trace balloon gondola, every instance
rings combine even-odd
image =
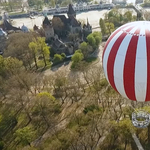
[[[143,102],[150,101],[150,22],[148,21],[134,21],[136,22],[131,22],[124,25],[120,27],[111,34],[105,45],[102,58],[104,73],[106,78],[112,87],[119,93],[124,97],[131,100],[139,102]],[[132,115],[132,122],[134,126],[139,127],[144,127],[148,125],[149,124],[150,116],[148,113],[145,113],[140,111],[138,112],[134,112]],[[137,117],[141,117],[141,119],[145,119],[146,123],[144,121],[143,125],[139,125],[138,119],[140,119]],[[146,118],[143,118],[144,113],[145,115]]]

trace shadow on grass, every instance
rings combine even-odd
[[[66,60],[58,62],[52,64],[51,70],[54,71],[58,70],[58,69],[64,65],[65,66],[69,64],[70,62],[70,60]]]

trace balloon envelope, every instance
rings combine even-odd
[[[138,21],[134,22],[128,23],[122,26],[113,32],[107,41],[105,46],[104,49],[102,61],[103,61],[103,67],[106,78],[114,89],[118,92],[124,97],[128,98],[128,99],[142,102],[145,101],[150,101],[150,22],[148,21]]]

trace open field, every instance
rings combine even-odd
[[[94,27],[99,26],[99,19],[104,17],[104,14],[110,10],[103,10],[101,11],[93,11],[78,13],[77,15],[77,19],[82,19],[86,21],[88,17],[88,19],[90,24]],[[24,18],[14,19],[13,22],[14,20],[14,25],[18,27],[21,27],[23,24],[29,28],[32,29],[34,25],[35,24],[40,27],[41,27],[43,19],[44,19],[44,16],[35,16],[35,18],[33,19],[28,18]],[[48,18],[51,19],[52,19],[53,16],[52,15],[48,15]],[[64,15],[68,16],[65,14],[64,14]]]

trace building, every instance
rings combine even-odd
[[[89,23],[88,21],[86,26],[85,24],[83,28],[82,27],[81,22],[79,22],[76,18],[76,13],[71,4],[70,4],[68,8],[67,17],[64,15],[53,15],[53,16],[52,20],[49,20],[46,16],[43,22],[43,27],[45,32],[45,36],[47,40],[52,37],[54,37],[55,34],[57,34],[59,38],[63,38],[67,37],[69,33],[73,33],[71,34],[77,33],[81,35],[82,33],[83,35],[83,31],[89,34],[92,32],[92,28],[90,24]]]
[[[53,16],[52,20],[49,20],[46,16],[43,22],[43,28],[45,33],[46,41],[50,43],[52,48],[54,49],[55,53],[62,54],[60,53],[64,53],[67,55],[72,55],[74,52],[75,48],[79,48],[78,47],[83,40],[91,33],[92,33],[92,27],[89,23],[88,18],[87,20],[87,24],[84,24],[82,28],[81,22],[79,22],[76,18],[76,13],[72,5],[70,4],[69,4],[67,13],[67,17],[64,15],[53,15]],[[71,34],[72,36],[78,34],[78,39],[77,37],[75,41],[69,41],[71,40],[67,37]]]
[[[2,19],[3,17],[3,22],[0,26],[0,28],[1,28],[5,31],[11,31],[9,30],[15,31],[20,30],[22,29],[12,26],[10,22],[8,21],[9,19],[8,15],[4,12],[3,16]]]
[[[136,0],[135,3],[136,4],[144,3],[144,0]]]
[[[54,37],[54,30],[52,25],[52,21],[51,21],[46,17],[48,16],[46,16],[43,22],[43,28],[45,32],[45,36],[47,40],[50,38]]]
[[[102,2],[101,0],[99,4],[89,4],[81,3],[73,5],[73,9],[77,12],[87,11],[94,10],[105,9],[109,8],[113,8],[115,6],[111,3],[106,3],[106,2],[105,0]],[[44,10],[43,13],[43,14],[47,14],[49,15],[53,14],[66,13],[68,12],[68,7],[60,7],[56,8],[52,8],[48,10]],[[120,0],[113,0],[115,2],[119,1],[118,2],[120,3]],[[121,0],[122,1],[127,1],[125,0]]]
[[[91,32],[92,34],[92,27],[89,23],[88,18],[87,19],[87,24],[84,24],[83,27],[83,39],[86,40],[86,38]]]
[[[22,25],[21,30],[25,33],[29,32],[28,28],[23,24],[23,27]]]
[[[112,0],[112,3],[116,5],[118,4],[121,5],[126,5],[127,4],[126,0]]]

